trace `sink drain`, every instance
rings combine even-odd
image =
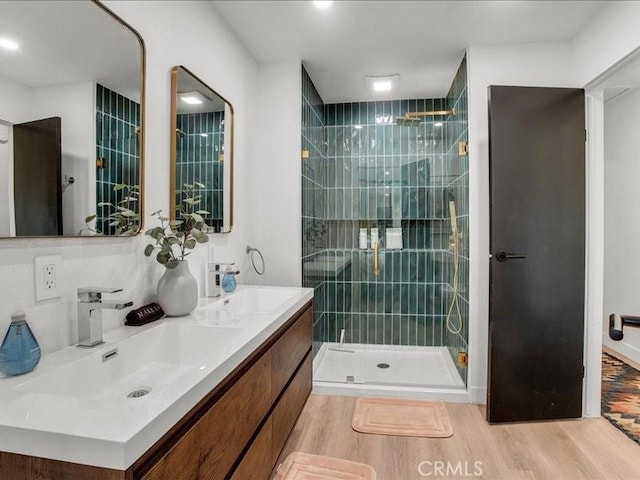
[[[144,396],[150,393],[151,389],[149,388],[140,388],[135,390],[134,390],[127,394],[127,398],[139,398]]]
[[[390,367],[391,366],[387,363],[381,363],[377,364],[377,367],[381,369],[386,369]]]

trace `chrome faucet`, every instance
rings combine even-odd
[[[86,287],[78,289],[78,326],[79,342],[78,347],[87,348],[92,348],[103,343],[102,314],[102,309],[112,309],[121,310],[133,305],[133,302],[129,301],[110,300],[102,301],[102,293],[112,293],[121,292],[123,289],[112,288]]]

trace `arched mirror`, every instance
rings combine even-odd
[[[230,103],[183,66],[172,68],[171,153],[170,196],[171,200],[171,218],[179,221],[183,212],[198,212],[203,218],[211,233],[227,233],[231,231],[233,220],[233,108]]]
[[[86,0],[73,2],[17,1],[2,3],[0,18],[0,237],[120,236],[136,234],[141,230],[144,162],[143,147],[144,123],[144,47],[141,37],[124,22],[98,2]]]

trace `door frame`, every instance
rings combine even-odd
[[[599,417],[601,410],[601,355],[602,351],[605,314],[604,309],[604,215],[605,207],[604,184],[604,106],[603,83],[615,72],[640,58],[640,46],[611,66],[584,86],[586,95],[587,131],[587,233],[586,244],[587,248],[585,324],[585,376],[583,406],[583,417]]]
[[[585,373],[583,388],[583,417],[599,417],[601,409],[601,366],[602,330],[604,299],[603,293],[604,279],[604,124],[604,109],[603,94],[585,88],[587,141],[586,150],[586,262],[584,359]]]

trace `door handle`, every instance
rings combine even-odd
[[[521,254],[514,254],[508,253],[504,251],[500,251],[495,254],[496,261],[503,262],[508,260],[517,259],[522,259],[526,258],[526,256]]]

